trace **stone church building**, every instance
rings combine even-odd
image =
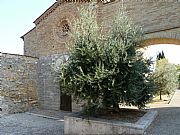
[[[21,37],[24,42],[24,56],[1,53],[0,57],[2,70],[0,72],[1,92],[8,93],[16,93],[16,97],[12,96],[13,100],[9,99],[12,103],[10,104],[6,102],[6,108],[12,108],[22,102],[16,99],[17,98],[23,97],[22,90],[28,98],[23,100],[28,101],[28,107],[36,101],[39,107],[45,109],[62,110],[75,111],[79,109],[80,105],[75,104],[69,96],[61,95],[58,85],[52,72],[52,67],[61,63],[61,59],[67,58],[66,52],[68,51],[65,46],[66,42],[68,42],[70,38],[69,33],[71,30],[71,22],[78,17],[78,6],[86,5],[92,1],[90,0],[56,0],[56,2],[34,21],[35,27]],[[154,1],[140,0],[101,0],[97,2],[97,18],[98,24],[102,27],[104,31],[108,30],[111,26],[112,22],[112,18],[114,14],[120,7],[125,6],[129,16],[132,19],[134,23],[142,27],[146,36],[145,45],[162,44],[175,44],[180,45],[180,1],[176,0],[158,0]],[[20,109],[14,111],[13,109],[9,112],[19,112],[22,108],[17,107]],[[0,93],[3,100],[7,96]],[[0,109],[3,104],[0,98]],[[11,77],[4,77],[6,73]],[[20,86],[21,91],[18,90]]]

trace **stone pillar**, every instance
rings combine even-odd
[[[54,67],[56,66],[57,68],[58,61],[60,64],[62,54],[56,54],[54,55],[44,56],[39,59],[37,68],[38,76],[38,87],[39,103],[39,107],[43,109],[58,110],[60,110],[60,90],[57,80],[58,82]]]

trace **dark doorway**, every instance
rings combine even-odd
[[[72,100],[71,96],[65,95],[66,94],[61,94],[60,101],[60,110],[67,111],[72,111]]]

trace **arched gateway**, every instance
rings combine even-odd
[[[40,16],[34,21],[35,27],[23,36],[21,37],[24,41],[24,54],[29,56],[38,57],[39,59],[37,68],[38,82],[38,89],[37,87],[39,103],[40,107],[47,109],[60,109],[61,103],[66,100],[60,97],[60,92],[57,84],[53,80],[53,76],[51,70],[51,65],[57,64],[57,60],[61,55],[67,51],[65,47],[65,42],[69,41],[69,33],[71,30],[71,26],[72,20],[78,16],[78,12],[77,7],[80,7],[81,5],[85,5],[92,0],[58,0],[50,7]],[[120,6],[125,6],[129,16],[135,24],[142,26],[146,36],[145,45],[155,44],[157,43],[176,44],[180,45],[180,1],[176,0],[166,0],[168,1],[157,0],[153,1],[149,0],[109,0],[100,0],[96,3],[97,5],[97,20],[99,25],[101,25],[105,32],[107,30],[111,27],[112,22],[112,18],[114,14]],[[72,110],[79,109],[78,105],[72,104]],[[63,99],[62,102],[59,101]],[[68,106],[71,107],[71,105]],[[68,109],[71,110],[71,108]]]
[[[180,45],[180,40],[179,39],[167,38],[152,38],[144,40],[144,46],[143,47],[151,45],[162,44],[169,44]]]

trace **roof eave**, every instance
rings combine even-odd
[[[55,2],[54,4],[50,6],[47,10],[40,15],[33,23],[37,24],[35,25],[39,24],[39,22],[48,16],[48,15],[54,11],[59,4],[59,2]]]
[[[25,36],[36,28],[35,26],[34,28],[33,28],[27,32],[22,36],[20,38],[24,40],[24,36]]]

